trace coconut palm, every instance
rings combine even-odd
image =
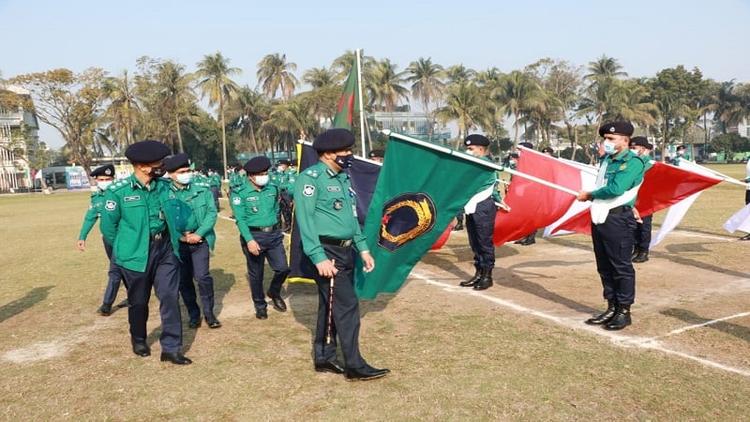
[[[430,57],[425,59],[421,57],[415,61],[411,62],[406,71],[410,74],[405,80],[411,83],[411,94],[420,101],[426,114],[430,115],[430,104],[440,97],[445,85],[442,80],[443,76],[443,69],[441,65],[433,63]]]
[[[192,87],[193,76],[185,72],[185,67],[182,65],[169,60],[159,63],[156,68],[155,81],[154,88],[158,103],[162,110],[169,113],[174,124],[174,132],[177,136],[179,152],[184,152],[184,149],[180,126],[181,116],[187,114],[189,108],[195,104],[195,96]]]
[[[518,144],[520,132],[519,124],[521,123],[521,117],[525,110],[532,108],[539,99],[540,95],[540,88],[537,82],[529,74],[516,70],[505,76],[494,91],[492,96],[497,104],[505,109],[506,115],[514,117],[514,146]]]
[[[648,88],[637,80],[632,80],[628,81],[618,81],[613,85],[616,92],[613,96],[616,100],[610,104],[606,114],[607,120],[626,120],[642,127],[648,127],[656,124],[659,111],[655,104],[649,101],[650,94]]]
[[[236,96],[227,104],[227,113],[228,119],[232,122],[231,126],[238,130],[241,139],[247,139],[255,154],[263,150],[271,146],[262,144],[256,136],[257,131],[270,112],[270,104],[265,96],[257,91],[247,86],[243,86],[238,91]]]
[[[134,87],[128,77],[128,72],[124,71],[121,77],[110,77],[105,79],[103,83],[103,89],[105,96],[109,99],[109,104],[105,112],[105,119],[111,122],[113,134],[117,137],[118,134],[125,137],[118,142],[114,143],[122,148],[133,143],[133,130],[136,114],[138,110],[138,105],[134,91]]]
[[[487,121],[487,114],[489,109],[484,102],[477,86],[473,82],[465,81],[460,83],[449,86],[446,91],[445,100],[445,105],[435,110],[435,114],[438,120],[444,124],[450,121],[455,121],[459,130],[456,147],[458,147],[462,139],[464,139],[468,132],[482,121]]]
[[[331,68],[335,73],[335,79],[338,83],[344,81],[350,73],[356,58],[356,52],[351,50],[346,50],[342,55],[333,60]],[[362,70],[363,74],[367,72],[375,62],[374,58],[370,56],[363,56],[361,57],[362,61]]]
[[[397,65],[392,63],[389,59],[384,59],[374,64],[368,73],[364,84],[369,94],[371,105],[376,105],[387,112],[393,112],[401,100],[408,100],[408,89],[401,85],[404,81],[405,76],[405,72],[397,72]]]
[[[220,118],[222,133],[222,147],[224,171],[224,178],[227,178],[226,128],[225,117],[225,104],[234,97],[238,90],[238,86],[231,78],[231,76],[240,73],[240,69],[229,66],[229,59],[224,57],[220,52],[210,55],[206,55],[197,65],[198,68],[195,74],[197,82],[196,86],[202,93],[203,97],[208,97],[210,107],[217,105]]]
[[[589,73],[584,76],[585,79],[595,81],[612,78],[626,77],[627,73],[621,70],[622,66],[617,59],[603,55],[595,61],[590,62],[588,67]]]
[[[276,54],[269,54],[262,58],[258,64],[257,77],[264,93],[272,99],[276,97],[276,93],[280,91],[281,95],[284,99],[288,99],[294,94],[298,81],[292,72],[296,70],[297,64],[287,61],[285,54],[274,53]]]
[[[445,71],[445,75],[447,79],[449,84],[457,84],[471,80],[476,76],[476,71],[465,67],[463,64],[459,64],[448,67]]]
[[[336,83],[336,76],[334,71],[324,67],[312,68],[304,72],[302,81],[310,85],[313,89],[317,89],[333,85]]]

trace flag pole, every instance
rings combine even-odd
[[[574,196],[578,196],[579,192],[568,188],[522,172],[505,167],[499,165],[458,151],[453,150],[447,147],[436,145],[387,130],[381,132],[388,136],[395,138],[430,149],[448,154],[492,169],[498,171],[503,171],[515,176],[521,177],[526,179]]]
[[[362,80],[362,76],[361,55],[362,49],[357,49],[356,52],[357,77],[358,83],[359,111],[360,122],[360,126],[362,149],[362,158],[366,157],[366,149],[365,128],[365,124],[363,100]]]

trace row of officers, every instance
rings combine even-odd
[[[198,328],[204,321],[210,329],[222,327],[214,312],[214,283],[209,270],[210,253],[216,242],[215,226],[218,214],[215,192],[208,180],[196,177],[187,154],[172,154],[162,142],[147,140],[130,145],[125,153],[134,170],[130,177],[114,182],[114,168],[105,165],[92,172],[99,188],[93,195],[78,239],[78,249],[85,250],[85,239],[98,219],[105,249],[110,260],[107,288],[100,313],[110,314],[121,280],[126,287],[129,330],[133,354],[143,357],[150,356],[151,350],[146,341],[150,296],[153,288],[160,303],[161,331],[161,360],[179,365],[193,363],[182,351],[182,325],[179,297],[187,309],[190,328]],[[347,129],[330,129],[316,138],[312,146],[319,153],[319,161],[296,177],[270,170],[271,162],[265,157],[252,158],[230,180],[229,199],[239,233],[239,245],[246,259],[248,280],[257,319],[268,319],[267,298],[278,312],[288,309],[280,293],[289,271],[283,241],[281,204],[295,198],[297,228],[301,234],[305,265],[314,270],[319,297],[318,318],[313,345],[315,371],[342,374],[349,380],[369,380],[383,377],[391,371],[369,365],[359,351],[360,312],[353,284],[354,254],[360,254],[366,272],[372,270],[375,264],[356,218],[356,199],[345,169],[351,166],[354,137]],[[274,272],[268,290],[263,289],[265,261]],[[337,349],[341,350],[345,362],[338,361]]]

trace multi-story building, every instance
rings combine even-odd
[[[30,188],[32,185],[25,144],[22,137],[31,138],[38,138],[39,123],[35,113],[20,106],[4,108],[0,103],[0,192],[13,192]],[[13,94],[23,96],[30,96],[29,92],[19,87],[11,85],[0,85],[0,90],[7,91]]]

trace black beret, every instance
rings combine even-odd
[[[172,172],[185,167],[190,167],[190,161],[188,155],[185,153],[179,153],[168,157],[164,159],[164,169],[168,172]]]
[[[271,166],[271,161],[265,156],[256,156],[247,161],[243,167],[247,174],[254,174],[263,172],[268,170]]]
[[[164,143],[153,140],[144,140],[131,145],[126,149],[125,154],[129,161],[135,163],[150,163],[162,160],[165,157],[171,153],[170,149]]]
[[[529,149],[533,149],[534,148],[532,144],[529,142],[522,142],[518,144],[520,145],[518,146],[522,146]]]
[[[624,121],[618,121],[614,122],[609,122],[604,124],[600,127],[598,132],[601,137],[608,133],[613,134],[628,136],[632,135],[634,131],[634,127],[630,122]]]
[[[328,130],[317,136],[313,142],[313,148],[319,152],[334,151],[346,149],[352,147],[355,141],[354,136],[351,131],[341,128],[334,128]]]
[[[680,145],[676,147],[676,150],[682,150],[686,149],[685,145]]]
[[[509,156],[510,158],[519,159],[519,154],[514,152],[515,153],[510,153]]]
[[[540,151],[544,153],[554,154],[554,150],[550,147],[545,147]]]
[[[291,165],[291,161],[287,159],[281,159],[279,160],[278,160],[277,164],[284,165]]]
[[[368,156],[370,158],[377,158],[375,157],[383,158],[384,156],[384,150],[376,149],[372,150],[371,150]]]
[[[630,141],[630,146],[639,146],[651,149],[652,145],[648,142],[647,138],[642,136],[635,136],[637,137],[632,137]]]
[[[467,146],[472,145],[483,146],[485,147],[490,145],[489,139],[482,135],[478,134],[472,134],[465,137],[464,144]]]
[[[93,170],[90,174],[91,177],[106,176],[110,177],[114,177],[115,175],[115,170],[114,165],[110,164],[106,164],[108,165],[101,166]]]

